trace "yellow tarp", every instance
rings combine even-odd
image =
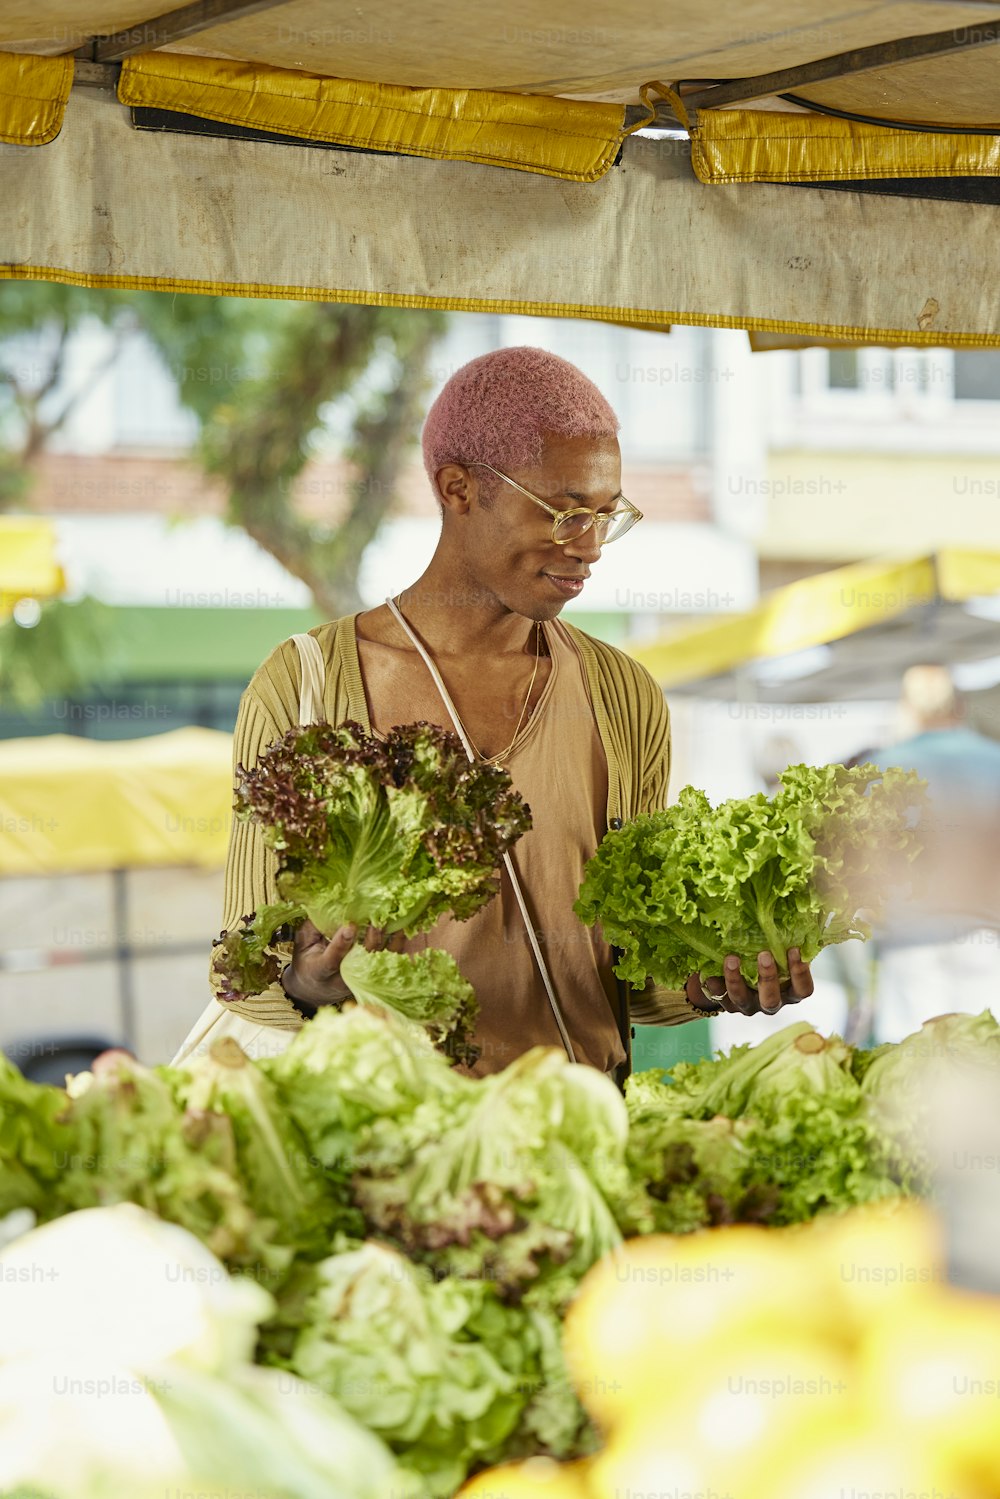
[[[330,300],[344,303],[602,319],[634,325],[688,324],[824,335],[860,341],[979,348],[1000,345],[995,306],[996,210],[993,206],[882,198],[819,189],[800,192],[772,184],[706,189],[691,172],[687,143],[628,137],[621,166],[589,185],[474,164],[133,130],[114,97],[74,89],[61,138],[31,155],[0,144],[0,277],[216,294]]]
[[[798,581],[774,591],[747,613],[681,631],[629,650],[665,688],[721,674],[758,658],[773,658],[838,640],[939,598],[958,601],[1000,592],[1000,554],[946,549],[933,555],[853,564]]]
[[[219,732],[193,727],[135,740],[104,742],[63,735],[0,741],[0,876],[100,871],[123,867],[186,865],[214,868],[224,865],[231,815],[232,794],[231,737]]]
[[[622,141],[624,107],[486,91],[411,88],[333,78],[221,60],[149,52],[124,61],[117,96],[125,105],[183,112],[212,120],[357,148],[511,167],[580,182],[595,181],[611,167]]]
[[[819,115],[733,109],[700,112],[691,130],[692,164],[700,182],[711,185],[756,182],[797,183],[921,177],[996,176],[1000,170],[1000,137],[990,135],[931,133],[873,125]]]
[[[56,532],[50,520],[17,516],[0,516],[0,621],[8,616],[19,599],[26,597],[40,599],[58,595],[66,589],[63,570],[56,560]]]
[[[44,145],[55,139],[61,129],[74,75],[73,57],[45,57],[18,55],[0,52],[0,142],[18,146]]]

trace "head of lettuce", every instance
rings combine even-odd
[[[773,953],[780,979],[788,976],[788,950],[797,948],[807,964],[827,945],[868,935],[888,888],[920,850],[919,824],[925,813],[925,783],[913,772],[867,764],[851,768],[838,764],[815,767],[799,764],[782,771],[778,794],[732,799],[713,809],[705,793],[688,785],[669,809],[642,816],[607,834],[588,865],[575,910],[587,924],[600,920],[606,939],[623,951],[618,974],[638,986],[651,975],[658,984],[680,989],[693,971],[719,978],[727,954],[738,954],[743,978],[751,985],[758,983],[757,954],[762,951]]]
[[[530,811],[502,769],[469,762],[456,735],[423,722],[395,727],[381,740],[350,721],[336,727],[321,723],[292,729],[267,749],[251,772],[239,767],[236,816],[259,824],[278,861],[277,888],[281,901],[261,907],[217,942],[212,970],[217,997],[226,1002],[260,991],[277,978],[288,955],[277,935],[308,920],[327,938],[346,925],[410,937],[433,926],[444,913],[467,920],[497,893],[499,865],[505,852],[530,825]],[[468,1038],[476,1011],[473,992],[450,955],[433,947],[415,954],[368,950],[358,942],[341,962],[341,978],[359,1003],[394,1011],[423,1026],[459,1060],[471,1060]]]

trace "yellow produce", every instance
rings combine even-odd
[[[892,1201],[825,1218],[785,1231],[790,1241],[799,1243],[811,1257],[818,1283],[825,1282],[828,1288],[823,1294],[835,1296],[840,1303],[843,1319],[841,1331],[846,1341],[855,1342],[866,1335],[874,1321],[913,1299],[945,1284],[945,1256],[941,1228],[928,1207],[915,1201]]]
[[[629,1241],[620,1252],[606,1258],[588,1274],[565,1322],[564,1346],[568,1367],[581,1400],[595,1418],[608,1429],[620,1414],[651,1399],[671,1401],[689,1380],[693,1357],[719,1332],[731,1341],[758,1329],[772,1337],[784,1330],[799,1336],[829,1337],[837,1326],[838,1314],[829,1297],[817,1290],[815,1273],[799,1243],[779,1231],[742,1225],[683,1236],[653,1236]]]
[[[659,1461],[664,1467],[692,1465],[703,1481],[700,1488],[737,1494],[758,1474],[764,1482],[776,1449],[821,1435],[834,1421],[842,1425],[855,1413],[857,1379],[851,1363],[835,1346],[785,1335],[758,1334],[730,1340],[717,1333],[694,1360],[687,1362],[685,1388],[669,1401],[650,1399],[637,1405],[614,1425],[605,1451],[593,1460],[591,1487],[600,1498],[645,1493],[644,1473]]]
[[[713,1493],[713,1484],[708,1470],[693,1443],[671,1432],[659,1430],[652,1421],[644,1430],[631,1430],[627,1441],[617,1441],[592,1461],[587,1490],[588,1499],[643,1499],[647,1496],[706,1495]]]
[[[523,1462],[505,1465],[485,1471],[469,1481],[460,1491],[456,1499],[591,1499],[584,1481],[584,1471],[588,1465],[580,1461],[562,1465],[548,1458],[533,1458]]]
[[[950,1288],[874,1322],[860,1352],[863,1394],[875,1421],[906,1438],[921,1438],[946,1460],[988,1483],[992,1494],[1000,1493],[1000,1300]]]
[[[568,1466],[524,1464],[483,1475],[463,1492],[463,1499],[675,1499],[683,1495],[722,1499],[1000,1499],[1000,1300],[948,1287],[940,1233],[933,1215],[920,1204],[865,1208],[801,1228],[766,1230],[743,1225],[677,1238],[662,1236],[632,1241],[592,1270],[566,1320],[564,1348],[578,1394],[606,1431],[606,1447],[594,1457]]]
[[[755,1339],[731,1342],[719,1335],[698,1362],[676,1418],[689,1424],[719,1482],[729,1485],[762,1460],[766,1463],[777,1446],[829,1425],[832,1420],[847,1420],[854,1410],[857,1381],[851,1364],[832,1346],[795,1339],[774,1339],[760,1333]]]
[[[734,1491],[730,1499],[876,1499],[987,1499],[986,1495],[957,1481],[955,1473],[926,1447],[874,1423],[830,1429],[825,1435],[808,1434],[805,1440],[775,1449],[765,1474]]]

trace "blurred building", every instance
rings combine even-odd
[[[432,396],[461,363],[494,347],[530,341],[563,353],[596,380],[621,415],[626,492],[646,514],[642,530],[605,554],[582,598],[567,606],[566,616],[616,644],[657,634],[667,624],[748,608],[762,591],[861,558],[955,546],[1000,547],[1000,352],[980,350],[802,349],[753,354],[739,331],[676,328],[667,336],[592,322],[468,314],[456,316],[432,356]],[[186,459],[197,425],[179,398],[185,381],[211,379],[212,370],[168,369],[141,335],[129,339],[107,371],[87,381],[107,356],[109,334],[96,322],[70,342],[62,383],[87,390],[40,463],[32,505],[56,520],[71,588],[115,606],[123,652],[118,715],[99,701],[52,705],[31,720],[0,711],[0,735],[55,731],[107,736],[154,732],[186,722],[229,728],[245,680],[274,643],[316,622],[307,589],[240,531],[223,524],[224,498]],[[432,552],[439,523],[416,452],[401,485],[399,509],[366,554],[358,584],[366,606],[412,578]],[[296,502],[308,513],[332,521],[345,507],[350,474],[336,455],[337,419],[333,413],[328,448],[307,468],[295,490]],[[157,712],[147,725],[132,708],[154,701]],[[981,670],[967,686],[988,687]]]
[[[89,390],[39,463],[31,506],[56,520],[71,591],[89,594],[115,607],[124,654],[122,682],[114,688],[120,714],[100,699],[51,705],[32,718],[0,712],[0,736],[53,731],[115,737],[192,723],[229,729],[243,684],[276,642],[319,621],[306,588],[244,534],[224,524],[224,497],[186,458],[198,429],[179,399],[184,379],[210,377],[211,371],[169,370],[142,336],[135,336]],[[621,415],[625,491],[646,515],[640,541],[609,549],[582,598],[567,606],[567,617],[614,643],[660,629],[662,622],[748,608],[757,598],[757,567],[751,534],[724,509],[725,494],[716,482],[713,455],[738,429],[731,410],[747,353],[743,336],[681,328],[668,337],[595,323],[470,314],[456,317],[432,356],[430,399],[463,362],[496,347],[527,341],[553,349],[580,365],[599,384]],[[367,552],[357,581],[367,607],[412,579],[431,556],[440,526],[417,450],[401,484],[398,510]],[[350,472],[337,455],[337,412],[332,413],[328,445],[294,486],[295,502],[308,514],[331,522],[347,505]],[[72,343],[64,379],[69,386],[105,357],[108,334],[97,323]],[[764,455],[760,444],[730,455],[762,476]],[[142,702],[156,707],[149,723],[129,710]]]
[[[224,524],[224,498],[187,459],[197,426],[179,399],[183,380],[212,378],[212,370],[168,370],[145,340],[134,336],[104,374],[93,374],[108,357],[107,334],[95,323],[69,347],[63,382],[86,392],[38,467],[32,507],[55,520],[71,594],[90,594],[113,608],[120,676],[108,689],[48,702],[31,715],[0,708],[0,738],[50,733],[119,740],[193,725],[230,731],[246,680],[277,642],[320,621],[305,587],[243,533]],[[469,315],[456,318],[432,357],[433,396],[460,364],[492,348],[522,342],[547,346],[579,364],[603,389],[623,419],[624,490],[646,515],[641,533],[607,552],[583,598],[566,609],[580,626],[616,643],[660,629],[664,622],[748,608],[757,597],[757,561],[749,533],[719,511],[712,456],[721,439],[735,437],[736,361],[750,358],[740,336],[683,328],[669,337],[590,323]],[[205,1001],[209,944],[221,922],[222,872],[178,867],[0,879],[0,1044],[24,1066],[41,1056],[54,1035],[85,1031],[133,1045],[144,1060],[161,1061],[170,1054]],[[399,508],[365,556],[358,587],[367,606],[412,580],[432,553],[440,524],[417,453],[401,484]],[[302,510],[330,522],[345,506],[350,475],[336,454],[336,412],[332,413],[329,443],[302,476],[294,495]],[[739,459],[760,466],[763,453],[739,449]]]
[[[641,529],[605,554],[583,596],[565,611],[580,626],[619,645],[657,635],[667,626],[751,607],[762,591],[858,559],[959,545],[1000,549],[1000,354],[990,351],[812,349],[753,354],[743,332],[677,327],[667,336],[598,323],[469,314],[456,317],[432,357],[433,395],[460,364],[492,348],[519,343],[540,344],[574,361],[595,380],[621,415],[625,491],[647,516]],[[106,739],[131,738],[192,724],[229,731],[248,677],[276,643],[319,621],[305,587],[224,518],[224,498],[186,458],[197,428],[179,397],[185,379],[211,379],[212,370],[169,370],[141,337],[133,337],[104,375],[90,377],[107,355],[107,334],[95,323],[70,345],[63,381],[87,390],[40,465],[31,505],[55,520],[71,589],[113,606],[121,672],[113,687],[47,703],[32,715],[0,709],[0,737],[54,733]],[[121,1038],[121,971],[126,964],[137,1049],[148,1060],[163,1060],[204,1002],[208,944],[221,918],[221,873],[179,869],[0,880],[0,1046],[27,1047],[58,1030],[88,1029]],[[715,799],[761,789],[781,759],[835,760],[893,738],[893,701],[810,704],[806,679],[795,703],[701,702],[673,693],[674,789],[694,779]],[[417,454],[402,481],[399,508],[364,558],[358,586],[368,607],[415,577],[433,550],[439,522]],[[317,517],[333,521],[346,503],[349,473],[337,456],[335,412],[328,442],[296,485],[296,503]],[[963,677],[972,723],[988,729],[1000,658]],[[776,661],[767,670],[808,676],[809,661]],[[839,1024],[835,997],[825,1011],[810,1007],[816,1023]]]
[[[761,378],[766,385],[767,456],[757,541],[762,592],[803,575],[860,559],[894,553],[919,554],[947,546],[1000,550],[1000,350],[817,348],[759,354]],[[725,481],[736,496],[744,488],[752,498],[755,475],[733,470]]]

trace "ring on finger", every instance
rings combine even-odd
[[[702,982],[700,986],[703,996],[713,1010],[718,1011],[722,1011],[724,1007],[721,996],[716,995],[710,992]]]

